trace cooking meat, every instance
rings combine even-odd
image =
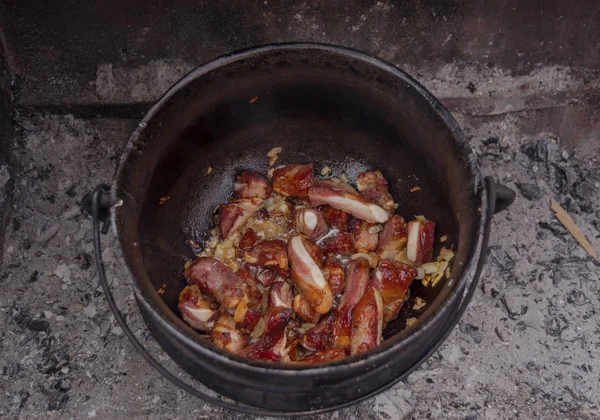
[[[221,238],[224,239],[233,232],[237,230],[258,210],[263,206],[264,200],[257,198],[250,198],[248,199],[241,199],[235,200],[228,204],[221,205],[218,210],[219,216],[219,226],[221,233]]]
[[[335,319],[332,327],[333,341],[335,345],[344,348],[349,348],[352,331],[352,311],[354,307],[360,300],[369,287],[370,264],[365,258],[357,258],[349,263],[346,272],[347,285],[344,293],[340,299],[338,306],[335,312]]]
[[[340,254],[347,255],[354,254],[356,251],[352,234],[340,232],[334,235],[331,239],[324,241],[324,251],[329,254]]]
[[[277,307],[292,308],[293,294],[290,286],[287,282],[279,281],[271,285],[269,289],[269,295],[268,306],[267,310]]]
[[[420,263],[431,260],[433,255],[433,249],[435,226],[435,222],[424,219],[425,220],[416,220],[408,222],[407,235],[407,257],[409,261]]]
[[[374,251],[377,249],[379,237],[379,230],[381,229],[381,225],[369,223],[355,218],[353,218],[349,225],[349,229],[352,234],[353,242],[356,252],[363,253]]]
[[[292,309],[280,307],[275,307],[267,312],[266,317],[266,325],[265,330],[260,340],[238,351],[239,355],[254,359],[268,360],[276,362],[280,360],[285,354],[286,345],[287,341],[285,331],[287,325],[292,315]]]
[[[252,228],[246,230],[246,231],[240,240],[239,245],[240,249],[248,249],[253,247],[260,239],[257,234]]]
[[[347,179],[331,178],[315,181],[313,165],[294,164],[270,170],[269,177],[255,171],[241,171],[235,180],[232,200],[218,207],[217,225],[210,232],[210,238],[196,260],[186,264],[184,276],[188,284],[180,293],[178,306],[182,319],[199,332],[206,335],[216,346],[244,357],[283,363],[294,362],[306,365],[333,361],[374,348],[382,341],[382,327],[398,317],[414,279],[420,277],[424,287],[433,287],[450,272],[449,262],[454,253],[443,248],[435,261],[433,257],[435,223],[419,216],[408,224],[400,214],[394,214],[396,206],[388,190],[388,184],[379,170],[359,173],[356,190]],[[427,304],[420,299],[419,307]]]
[[[323,263],[315,249],[319,248],[302,236],[295,236],[290,239],[288,246],[288,256],[291,264],[292,274],[292,279],[296,287],[313,310],[318,314],[322,314],[326,313],[331,309],[333,302],[333,297],[329,285],[325,279],[321,269]]]
[[[258,288],[251,271],[247,264],[242,264],[236,274],[239,277],[245,282],[247,295],[237,304],[234,314],[234,320],[236,323],[236,328],[243,333],[248,334],[253,330],[260,319],[262,315],[260,310],[263,296]]]
[[[371,223],[385,223],[388,219],[388,215],[383,208],[369,201],[357,193],[349,186],[342,182],[337,182],[330,180],[326,180],[317,183],[310,188],[308,192],[309,199],[312,206],[317,206],[325,204],[342,211],[349,213],[355,217]]]
[[[288,266],[288,259],[286,249],[286,243],[280,240],[265,240],[257,243],[253,248],[244,251],[243,258],[246,263],[263,268],[274,268],[282,270],[287,270]]]
[[[329,230],[329,228],[322,214],[319,210],[307,207],[296,207],[294,214],[294,227],[297,232],[303,234],[313,241],[317,240],[324,236]]]
[[[306,331],[301,341],[301,345],[306,349],[312,351],[325,349],[331,344],[333,324],[335,320],[335,312],[330,312],[330,313],[322,317],[320,321],[313,327]]]
[[[286,166],[274,170],[272,180],[273,190],[277,193],[287,197],[293,197],[306,198],[310,187],[314,184],[314,173],[312,164],[305,165],[297,164]]]
[[[397,317],[405,299],[407,291],[417,274],[417,269],[393,260],[382,260],[372,276],[371,282],[372,286],[379,290],[383,304],[383,318],[385,322],[389,322]]]
[[[397,215],[393,215],[384,226],[379,236],[379,242],[377,252],[382,259],[392,259],[406,246],[407,238],[407,224],[401,216]]]
[[[376,288],[370,286],[352,311],[352,334],[350,346],[350,352],[352,355],[361,353],[377,346],[381,342],[383,322],[383,305],[381,296]]]
[[[248,199],[255,198],[266,199],[270,197],[272,192],[271,184],[267,176],[258,172],[250,171],[242,171],[237,177],[234,186],[234,199]]]
[[[214,344],[221,348],[232,352],[236,352],[244,348],[247,343],[247,337],[242,334],[241,332],[236,329],[236,324],[232,316],[227,313],[221,313],[219,316],[211,333],[211,338]]]
[[[300,294],[295,296],[293,303],[293,309],[295,314],[303,321],[310,323],[315,323],[319,320],[320,314],[315,311],[310,305],[308,301]]]
[[[277,271],[273,268],[258,268],[256,272],[256,281],[264,287],[267,287],[273,283],[279,276]]]
[[[189,282],[198,285],[203,293],[213,296],[224,308],[232,309],[236,307],[243,298],[247,298],[248,285],[229,268],[222,263],[215,259],[206,257],[200,257],[190,264],[184,273],[184,275]]]
[[[183,320],[195,329],[202,331],[209,331],[214,325],[218,313],[216,305],[201,295],[199,287],[195,284],[190,286],[186,286],[180,294],[178,307],[182,315]]]
[[[350,215],[347,213],[327,205],[325,205],[320,207],[320,210],[327,224],[332,228],[336,229],[341,232],[348,232],[348,226]]]
[[[346,356],[346,352],[338,347],[330,347],[316,352],[310,356],[305,358],[300,361],[303,363],[320,363],[332,361],[340,359]]]
[[[380,171],[367,171],[359,174],[357,178],[357,186],[359,191],[362,196],[380,206],[391,216],[395,210],[395,204],[393,199],[389,193],[387,180],[385,179]]]
[[[341,263],[338,259],[331,255],[329,255],[325,260],[323,266],[323,273],[325,278],[329,284],[333,296],[336,296],[344,290],[345,284],[345,275],[343,267]]]

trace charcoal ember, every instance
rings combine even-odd
[[[78,254],[75,258],[76,261],[78,265],[81,270],[87,270],[91,265],[92,260],[91,255],[85,252],[83,252]]]
[[[63,409],[66,405],[69,399],[69,397],[65,391],[59,390],[60,391],[55,391],[51,393],[48,397],[48,411],[59,411]]]
[[[568,189],[568,182],[567,175],[564,169],[563,169],[557,165],[553,164],[550,169],[550,175],[552,179],[553,185],[557,192],[562,194],[567,193]]]
[[[44,320],[38,319],[34,320],[30,320],[28,323],[27,328],[32,331],[41,332],[48,332],[50,328],[49,322]]]
[[[8,411],[12,414],[18,414],[21,410],[25,406],[29,399],[30,395],[26,390],[22,390],[10,397],[10,401],[7,405]]]
[[[531,201],[535,201],[541,198],[541,191],[538,185],[534,183],[522,183],[518,182],[516,185],[520,192],[523,197]]]
[[[557,145],[553,142],[548,140],[539,140],[527,143],[521,146],[521,152],[527,155],[529,159],[533,162],[545,162],[552,161],[556,160],[558,149]]]

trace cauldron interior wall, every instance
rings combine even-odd
[[[194,256],[188,239],[202,244],[205,232],[211,226],[214,207],[230,198],[235,173],[244,168],[267,171],[267,151],[276,146],[284,147],[278,164],[314,162],[317,171],[327,164],[338,174],[345,173],[353,180],[361,170],[378,168],[390,182],[391,192],[399,204],[399,212],[406,216],[424,214],[438,223],[437,235],[448,234],[452,242],[458,238],[456,189],[449,185],[448,149],[450,132],[434,115],[422,98],[414,94],[409,87],[386,80],[376,73],[365,79],[364,69],[356,68],[356,63],[341,63],[332,69],[328,61],[314,59],[299,69],[288,56],[285,61],[259,60],[252,66],[242,62],[238,65],[253,71],[238,72],[233,69],[216,77],[206,77],[189,86],[178,98],[185,95],[185,102],[166,109],[168,116],[161,120],[171,122],[162,126],[152,144],[163,144],[164,150],[148,185],[139,223],[139,229],[145,264],[155,289],[168,284],[163,299],[175,311],[178,293],[185,283],[181,275],[184,262]],[[170,200],[159,206],[158,201],[161,196],[171,196]],[[419,185],[422,191],[410,193],[409,188]],[[462,183],[459,196],[467,190]],[[210,166],[213,172],[205,174]]]

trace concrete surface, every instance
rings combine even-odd
[[[552,216],[550,198],[555,197],[571,214],[596,249],[600,251],[600,85],[600,44],[593,41],[600,30],[600,5],[592,0],[575,2],[459,1],[440,9],[439,2],[425,0],[401,2],[301,2],[283,5],[268,1],[238,4],[225,2],[131,2],[2,2],[0,11],[0,57],[0,185],[14,185],[13,209],[0,208],[7,223],[0,289],[0,418],[64,419],[246,419],[204,404],[163,381],[132,349],[110,315],[91,263],[91,221],[79,213],[79,199],[99,182],[111,179],[118,154],[147,106],[186,71],[215,56],[255,44],[294,40],[332,42],[365,50],[405,68],[434,92],[455,115],[478,155],[483,171],[521,193],[511,209],[497,216],[493,225],[490,255],[481,284],[462,322],[439,351],[408,379],[374,399],[319,419],[559,419],[600,419],[600,310],[599,267]],[[121,268],[116,266],[114,242],[106,236],[104,256],[117,298],[136,334],[168,366],[177,370],[144,328]],[[10,116],[10,92],[17,106]]]

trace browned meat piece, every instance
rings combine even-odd
[[[259,341],[250,345],[238,352],[239,355],[255,359],[268,360],[276,362],[281,360],[285,353],[287,340],[286,333],[286,327],[292,315],[292,310],[288,308],[277,307],[270,310],[266,315],[266,325],[265,330]]]
[[[372,276],[371,282],[372,286],[378,289],[381,295],[383,306],[384,321],[389,322],[397,317],[405,299],[407,291],[417,274],[417,269],[393,260],[382,260]]]
[[[301,233],[308,237],[309,240],[315,241],[324,236],[329,230],[329,228],[321,212],[316,209],[305,207],[296,207],[294,213],[294,227],[297,233]]]
[[[352,310],[352,334],[350,346],[350,352],[352,355],[361,353],[375,347],[380,344],[382,335],[383,319],[383,308],[382,299],[377,289],[371,286]]]
[[[381,207],[391,216],[395,210],[394,200],[389,193],[388,188],[388,183],[380,171],[367,171],[359,174],[357,178],[357,187],[362,196]]]
[[[253,229],[247,229],[246,231],[240,240],[239,245],[240,249],[248,249],[253,247],[259,240],[260,239],[256,233]]]
[[[329,286],[321,270],[322,264],[319,248],[302,236],[293,236],[288,243],[288,256],[291,264],[292,274],[292,280],[297,289],[313,310],[318,314],[322,314],[326,313],[331,309],[333,302],[333,297]]]
[[[328,282],[332,292],[332,296],[336,296],[344,290],[345,284],[345,276],[344,271],[342,265],[339,260],[331,256],[329,256],[325,259],[324,264],[323,273],[325,278]]]
[[[326,204],[336,209],[349,213],[355,217],[371,223],[385,223],[388,219],[388,215],[384,209],[377,205],[369,201],[357,193],[347,184],[330,180],[324,180],[313,185],[308,192],[308,196],[312,206],[317,206]]]
[[[263,199],[254,198],[252,199],[243,199],[235,200],[228,204],[224,204],[219,207],[219,226],[222,240],[230,234],[238,229],[257,211],[263,206]]]
[[[272,193],[271,185],[269,179],[263,174],[252,171],[242,171],[237,177],[234,186],[234,199],[240,199],[255,198],[266,199],[270,197]]]
[[[247,342],[247,337],[245,336],[237,330],[235,322],[232,316],[226,313],[221,313],[216,322],[211,334],[211,338],[214,344],[223,349],[233,352],[237,352],[246,346]]]
[[[347,285],[344,293],[340,299],[338,309],[344,310],[353,308],[358,302],[366,291],[369,284],[370,266],[369,261],[365,258],[357,258],[357,259],[350,261],[346,270],[346,275]]]
[[[331,312],[324,316],[314,327],[307,330],[301,340],[301,345],[306,349],[311,351],[324,349],[330,345],[332,340],[332,329],[335,318],[334,312]]]
[[[232,309],[236,307],[242,299],[248,298],[248,285],[228,267],[216,259],[205,257],[201,257],[197,259],[185,270],[184,275],[188,282],[199,285],[202,292],[212,296],[225,308]]]
[[[280,281],[272,284],[269,289],[269,297],[268,306],[267,310],[277,307],[292,308],[293,294],[290,285],[286,282]]]
[[[252,331],[261,317],[260,308],[263,296],[261,292],[257,289],[257,284],[254,278],[251,270],[247,264],[242,264],[235,274],[245,282],[245,290],[247,298],[242,298],[236,307],[234,315],[234,319],[236,323],[236,328],[243,333],[247,334]]]
[[[347,255],[354,254],[356,251],[354,244],[353,237],[351,233],[346,233],[338,232],[334,237],[330,239],[325,241],[324,245],[324,249],[325,253],[332,254],[342,254]]]
[[[286,243],[280,240],[267,240],[258,242],[253,248],[244,251],[243,258],[246,263],[263,268],[272,268],[284,270],[287,270],[288,266],[288,259],[286,249],[287,248]]]
[[[319,320],[320,314],[316,313],[312,308],[307,300],[300,294],[295,296],[293,303],[293,309],[296,314],[302,321],[311,323],[315,323]]]
[[[246,305],[248,304],[241,303],[237,308],[234,316],[234,320],[236,323],[236,328],[241,332],[245,334],[250,334],[256,326],[262,316],[258,308],[253,308]]]
[[[194,329],[202,331],[208,331],[213,327],[218,313],[216,305],[208,299],[201,295],[199,287],[195,284],[190,286],[186,286],[180,294],[178,307],[182,315],[183,320],[189,324]]]
[[[308,193],[309,188],[313,185],[314,181],[313,165],[311,164],[306,165],[295,164],[276,169],[273,173],[272,182],[274,191],[284,196],[293,197],[306,198]]]
[[[342,358],[346,356],[346,352],[342,349],[335,347],[330,347],[323,350],[318,351],[311,355],[301,360],[301,363],[322,363],[337,360]]]
[[[269,268],[265,269],[263,268],[258,268],[256,274],[256,281],[262,285],[263,287],[267,287],[273,283],[278,277],[278,272],[274,269]]]
[[[335,228],[341,232],[348,232],[348,226],[350,215],[344,212],[333,208],[333,207],[325,205],[320,207],[320,210],[324,217],[326,222],[331,228]]]
[[[344,293],[340,299],[339,304],[335,313],[335,318],[332,329],[333,341],[335,345],[345,349],[349,349],[352,332],[352,310],[362,297],[368,288],[370,271],[370,265],[366,258],[357,258],[349,263],[346,272],[347,285]]]
[[[379,237],[379,242],[377,252],[382,258],[393,258],[406,246],[407,238],[407,224],[401,216],[397,215],[393,215],[384,226],[384,227]]]
[[[354,218],[353,218],[349,225],[349,229],[352,235],[353,243],[357,253],[368,253],[377,249],[378,241],[379,237],[378,226],[380,230],[380,225],[370,223]]]
[[[435,226],[435,222],[429,221],[414,220],[408,223],[407,246],[407,259],[418,264],[431,260],[433,255],[433,250]]]

